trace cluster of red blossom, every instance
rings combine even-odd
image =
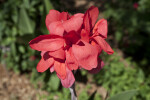
[[[67,88],[71,87],[75,80],[74,76],[72,72],[73,70],[77,70],[78,69],[83,68],[87,70],[92,73],[97,73],[104,65],[103,61],[99,58],[99,56],[103,50],[109,54],[113,54],[114,52],[109,45],[105,40],[107,37],[107,20],[103,19],[99,20],[95,25],[95,23],[98,17],[99,12],[97,7],[92,6],[84,13],[86,14],[78,13],[71,16],[66,12],[61,12],[54,10],[50,10],[49,14],[46,17],[46,24],[48,31],[49,29],[50,34],[46,35],[41,35],[30,41],[29,44],[31,48],[36,50],[41,51],[41,59],[38,64],[37,67],[37,71],[39,72],[43,72],[47,70],[48,69],[50,69],[50,72],[56,72],[63,86]]]

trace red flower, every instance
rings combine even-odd
[[[98,58],[98,56],[101,52],[103,50],[107,52],[108,54],[112,54],[114,52],[104,39],[108,38],[107,37],[107,21],[103,19],[99,21],[98,22],[94,28],[94,25],[98,16],[98,10],[96,7],[92,7],[84,14],[86,15],[78,13],[70,17],[67,12],[63,12],[61,13],[55,10],[50,10],[50,11],[46,18],[46,25],[50,33],[50,35],[41,35],[38,37],[30,41],[29,44],[31,48],[36,50],[41,51],[41,59],[38,64],[37,67],[37,71],[39,72],[43,72],[50,68],[50,72],[56,71],[57,75],[60,79],[63,86],[67,88],[72,86],[75,80],[73,73],[72,75],[72,70],[76,70],[80,68],[83,68],[87,70],[90,70],[91,73],[95,73],[99,71],[104,65],[104,64],[101,59]]]
[[[139,5],[138,3],[134,3],[133,6],[136,10],[137,9]]]

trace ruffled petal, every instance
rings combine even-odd
[[[99,58],[98,59],[98,66],[97,67],[92,69],[92,70],[89,71],[89,73],[94,74],[98,73],[103,67],[104,66],[104,62]]]
[[[96,47],[86,42],[82,41],[81,41],[77,44],[72,46],[72,51],[79,64],[79,66],[80,66],[85,69],[90,70],[93,68],[96,68],[97,66],[97,61],[98,51]]]
[[[107,54],[113,54],[114,52],[110,46],[104,39],[99,36],[93,37],[95,40],[100,46]]]
[[[99,11],[97,7],[93,6],[91,7],[87,10],[89,13],[91,19],[92,27],[93,27],[98,17]]]
[[[33,49],[40,51],[54,51],[59,49],[64,46],[65,40],[62,38],[57,36],[51,35],[41,35],[37,37],[29,42],[30,47]]]
[[[47,70],[49,68],[54,64],[54,59],[49,56],[47,51],[46,54],[45,52],[41,59],[37,65],[37,71],[39,72],[43,72]]]
[[[57,22],[52,22],[48,27],[48,29],[51,35],[52,34],[62,36],[63,36],[64,30],[64,28],[61,21],[55,21]]]
[[[65,30],[67,33],[73,31],[78,32],[76,31],[80,30],[83,22],[83,18],[81,17],[75,16],[70,19],[66,21],[64,21],[63,25]]]
[[[60,15],[60,19],[61,21],[65,21],[69,18],[69,14],[66,12],[62,12]]]
[[[93,30],[93,34],[101,35],[105,40],[107,37],[107,33],[108,29],[106,28],[108,28],[107,24],[107,20],[103,19],[102,19],[98,21],[95,26]]]
[[[74,75],[73,74],[71,70],[69,70],[66,66],[66,70],[67,74],[65,79],[63,80],[62,78],[61,81],[62,85],[66,88],[68,88],[72,86],[75,81]]]
[[[71,48],[67,51],[66,49],[66,62],[65,62],[67,66],[70,70],[77,70],[79,65],[78,64],[77,60],[76,59],[72,53],[72,48]]]
[[[65,60],[65,52],[63,48],[62,48],[58,49],[59,50],[49,52],[49,55],[53,57],[55,60],[58,59]]]
[[[99,11],[97,7],[93,6],[89,8],[86,12],[84,18],[84,26],[87,31],[90,32],[91,29],[93,28],[96,21],[98,17]]]
[[[66,77],[66,68],[65,63],[60,63],[62,62],[55,61],[54,64],[54,70],[56,71],[57,75],[60,79],[65,79]]]
[[[46,16],[46,20],[45,21],[47,28],[48,28],[51,23],[57,21],[61,20],[60,19],[60,12],[56,10],[50,10],[49,14]]]

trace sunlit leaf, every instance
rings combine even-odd
[[[11,46],[11,51],[13,56],[15,57],[17,53],[16,48],[16,47],[15,43],[12,43]]]
[[[51,0],[44,0],[44,3],[47,15],[49,12],[49,10],[53,9],[53,7],[50,1]]]
[[[25,53],[25,47],[23,46],[19,46],[19,48],[18,48],[21,53]]]
[[[23,0],[25,8],[30,8],[30,4],[29,0]]]
[[[137,92],[137,90],[130,90],[117,94],[116,95],[109,98],[106,100],[131,100],[131,99]]]
[[[50,79],[50,86],[52,89],[53,90],[57,90],[59,87],[60,81],[56,75],[52,75]]]
[[[22,33],[33,33],[35,27],[35,23],[30,19],[25,9],[23,8],[21,8],[19,14],[20,15],[19,19],[19,23],[18,26],[19,24],[19,29],[20,29]]]

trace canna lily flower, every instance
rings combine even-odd
[[[51,73],[55,71],[63,86],[67,88],[71,87],[75,80],[72,70],[76,70],[82,68],[89,70],[90,73],[97,73],[104,65],[103,61],[98,57],[102,50],[103,50],[109,54],[113,54],[113,51],[109,45],[105,40],[107,37],[107,21],[104,19],[102,19],[95,24],[96,21],[98,16],[98,8],[97,8],[93,6],[87,10],[85,14],[83,14],[79,13],[72,16],[71,16],[66,12],[61,12],[61,13],[55,10],[50,10],[49,14],[46,17],[46,26],[50,33],[49,35],[41,35],[30,41],[29,44],[32,49],[39,51],[41,51],[41,59],[37,65],[37,71],[39,72],[43,72],[49,69]]]

